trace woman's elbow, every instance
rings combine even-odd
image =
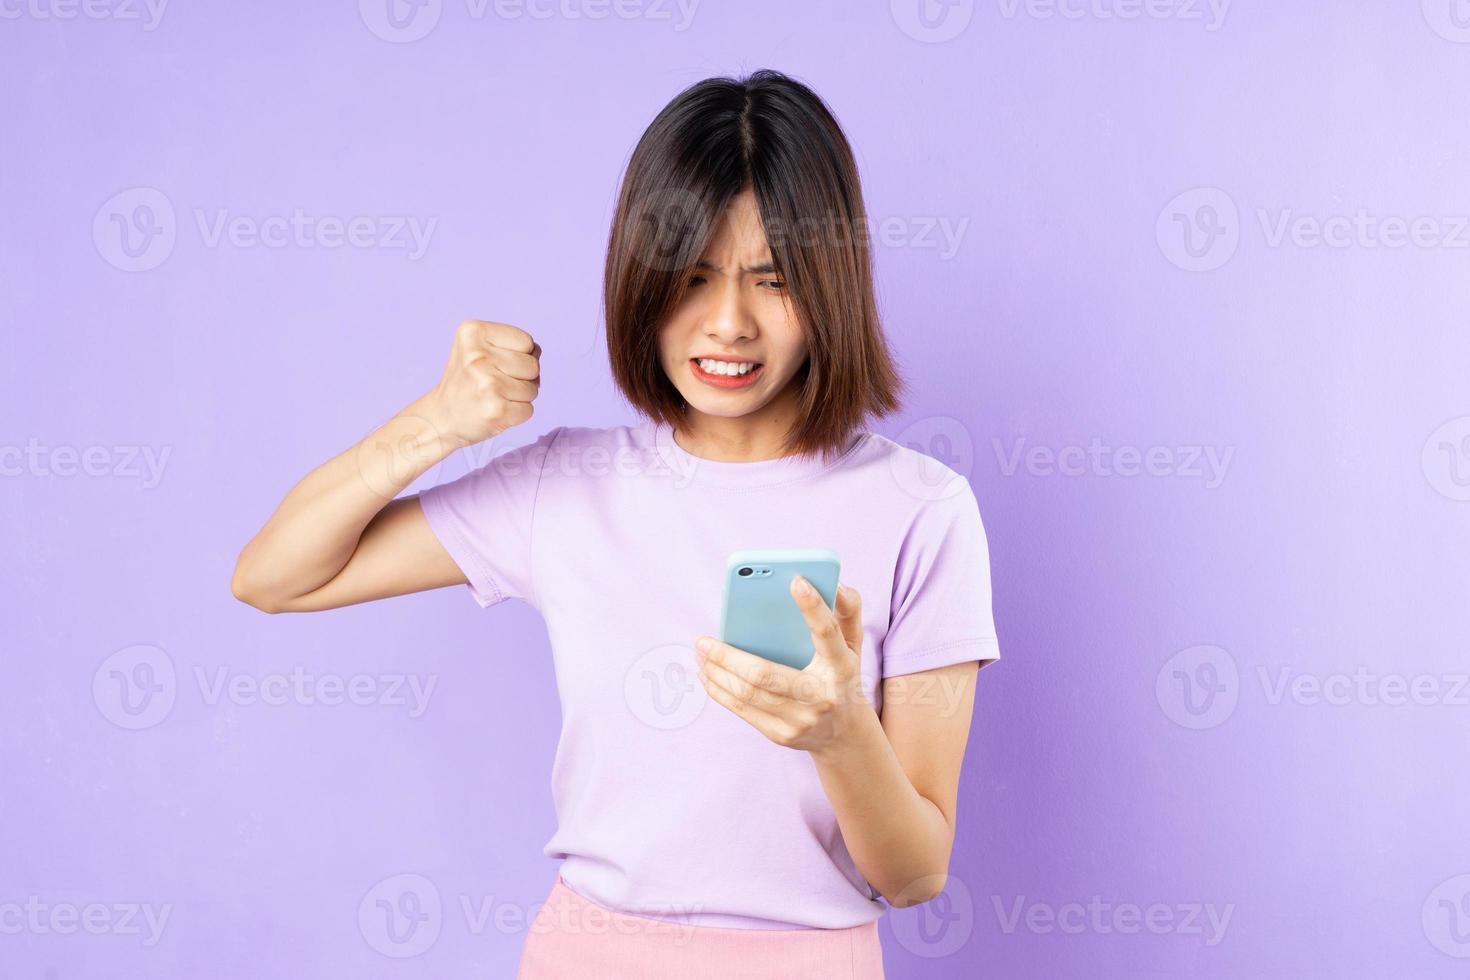
[[[947,871],[923,876],[910,884],[894,895],[883,896],[892,908],[907,908],[931,901],[942,893],[947,881]]]
[[[242,557],[235,566],[231,581],[231,592],[236,599],[263,612],[274,614],[283,611],[283,605],[251,580],[248,565]]]

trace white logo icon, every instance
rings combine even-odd
[[[1470,0],[1421,0],[1421,9],[1426,21],[1434,32],[1453,43],[1470,43]]]
[[[167,652],[157,646],[141,644],[118,650],[103,661],[94,674],[92,688],[94,701],[103,716],[120,727],[131,730],[139,730],[157,725],[167,717],[174,706],[177,690],[176,674],[173,662]]]
[[[1165,715],[1180,726],[1191,729],[1209,729],[1224,723],[1236,708],[1240,691],[1239,673],[1235,660],[1226,650],[1217,646],[1199,645],[1179,651],[1164,664],[1156,677],[1156,697]]]
[[[627,670],[624,677],[624,701],[638,719],[651,727],[663,730],[682,728],[698,718],[710,698],[699,680],[692,648],[671,644],[654,648],[641,655]]]
[[[358,0],[359,12],[364,23],[375,36],[391,43],[410,43],[421,39],[429,34],[436,26],[442,13],[442,0]]]
[[[101,206],[94,217],[93,240],[100,255],[110,264],[123,271],[138,272],[150,270],[162,264],[170,255],[175,245],[177,230],[173,206],[165,194],[152,187],[136,187],[119,192]]]
[[[1156,222],[1156,238],[1163,255],[1179,268],[1195,272],[1213,271],[1226,264],[1233,257],[1238,247],[1241,233],[1237,206],[1230,195],[1219,188],[1203,187],[1185,191],[1171,200],[1160,213]]]
[[[360,933],[372,948],[383,955],[393,958],[407,958],[421,955],[436,942],[442,927],[442,904],[439,892],[433,882],[423,875],[406,873],[389,877],[376,884],[363,898],[357,911]]]
[[[963,491],[974,463],[974,445],[969,431],[960,420],[944,416],[934,416],[918,420],[901,431],[893,441],[914,452],[893,454],[890,463],[891,472],[901,488],[916,498],[932,501],[945,499]]]
[[[1422,908],[1422,925],[1426,937],[1435,948],[1446,955],[1457,958],[1470,958],[1470,874],[1461,874],[1446,880],[1431,891]]]
[[[1456,501],[1470,501],[1470,415],[1445,422],[1431,434],[1423,447],[1421,461],[1423,471],[1430,485],[1443,496]]]
[[[911,38],[926,43],[941,43],[952,39],[964,32],[971,22],[974,12],[974,0],[890,0],[891,14],[898,27]]]
[[[964,881],[950,873],[940,894],[928,902],[890,910],[888,917],[894,936],[906,950],[921,958],[937,958],[952,955],[968,943],[975,925],[975,910],[972,896]]]

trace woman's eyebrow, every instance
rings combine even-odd
[[[749,274],[774,274],[776,270],[773,263],[769,261],[758,265],[743,267],[742,271]],[[699,260],[696,264],[697,268],[715,271],[723,271],[721,267],[706,260]]]

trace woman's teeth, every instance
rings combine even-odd
[[[697,362],[700,368],[708,373],[713,374],[735,376],[744,375],[758,365],[754,362],[730,362],[708,359],[702,359]]]

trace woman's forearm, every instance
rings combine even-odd
[[[907,776],[882,727],[878,714],[867,704],[852,705],[851,737],[835,740],[830,748],[811,752],[823,786],[837,816],[844,841],[860,872],[896,908],[929,901],[943,888],[953,841],[953,831],[940,808],[917,791]]]
[[[390,501],[427,470],[457,448],[444,433],[445,428],[437,419],[433,393],[413,402],[352,447],[317,467],[291,489],[265,524],[240,553],[231,584],[236,597],[266,608],[310,592],[332,579],[350,559],[366,526]]]
[[[371,521],[406,487],[456,449],[488,439],[530,419],[540,382],[539,345],[520,327],[494,321],[466,320],[457,327],[449,361],[438,384],[351,448],[319,466],[294,487],[239,556],[231,584],[236,597],[267,611],[276,611],[333,581],[353,558]],[[358,589],[340,589],[320,608],[447,584],[454,580],[444,566],[458,570],[441,548],[434,552],[414,551],[415,534],[420,543],[430,532],[409,522],[407,539],[397,537],[383,546]],[[436,554],[442,563],[438,571],[422,567]]]

